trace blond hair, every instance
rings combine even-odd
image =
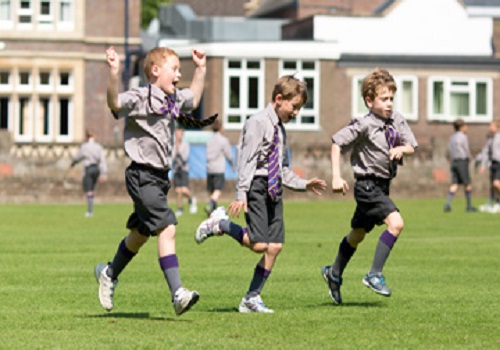
[[[177,53],[173,50],[168,48],[161,47],[157,47],[150,50],[147,54],[144,61],[144,73],[148,81],[151,81],[152,76],[151,75],[151,70],[154,65],[161,67],[167,60],[169,56],[174,56],[178,57]]]
[[[302,105],[306,105],[308,97],[307,91],[307,87],[305,83],[299,80],[292,75],[285,75],[278,79],[273,89],[272,96],[272,101],[275,101],[276,95],[281,94],[284,100],[292,100],[295,96],[300,95],[302,99]]]
[[[386,69],[377,68],[362,80],[361,92],[365,105],[368,107],[366,104],[366,98],[369,97],[373,101],[376,97],[379,89],[386,86],[388,90],[394,93],[397,91],[397,87],[393,77]]]

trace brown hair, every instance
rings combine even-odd
[[[276,95],[281,94],[285,100],[289,100],[293,99],[296,95],[301,95],[302,101],[302,105],[306,104],[308,98],[307,91],[307,87],[305,83],[299,80],[292,75],[285,75],[278,79],[273,89],[272,96],[272,101],[275,101]]]
[[[455,131],[459,131],[464,125],[465,127],[465,123],[463,119],[456,119],[458,120],[454,121],[453,126]]]
[[[379,89],[386,86],[388,90],[394,93],[397,91],[397,87],[393,77],[386,69],[377,68],[362,80],[361,92],[365,105],[368,107],[366,104],[366,98],[369,97],[373,101],[376,97]]]
[[[151,81],[151,70],[154,65],[161,66],[166,62],[168,57],[173,56],[171,55],[178,57],[177,53],[173,50],[168,48],[161,47],[157,47],[150,50],[147,54],[144,61],[144,73],[148,81]]]

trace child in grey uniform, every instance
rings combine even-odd
[[[451,170],[452,181],[444,208],[445,213],[451,211],[451,202],[458,188],[458,185],[463,185],[467,203],[466,210],[468,212],[475,212],[476,210],[471,203],[471,198],[472,188],[469,170],[469,164],[471,157],[468,140],[466,135],[467,127],[465,123],[462,119],[458,119],[453,124],[455,132],[451,137],[449,143],[448,152],[451,163]]]
[[[362,280],[362,283],[381,295],[390,296],[391,292],[385,283],[382,269],[395,243],[403,228],[403,220],[398,209],[389,197],[390,182],[396,175],[398,164],[401,164],[403,156],[413,154],[417,144],[413,134],[404,118],[398,113],[393,111],[393,99],[397,88],[392,76],[385,69],[376,69],[363,80],[361,92],[365,103],[370,111],[368,115],[355,119],[347,126],[332,136],[332,189],[334,193],[346,193],[349,187],[346,181],[340,176],[340,153],[351,151],[351,163],[355,178],[354,195],[357,206],[351,221],[351,231],[341,242],[333,265],[323,267],[321,272],[328,285],[331,298],[337,305],[342,303],[340,291],[344,269],[355,252],[358,245],[376,225],[386,224],[387,228],[380,236],[376,249],[371,269]]]
[[[262,255],[254,270],[253,277],[246,295],[242,298],[239,308],[240,312],[255,312],[270,313],[274,311],[265,306],[260,295],[263,287],[270,274],[284,243],[284,234],[282,185],[295,190],[309,190],[318,194],[327,187],[325,181],[315,178],[308,180],[302,179],[291,170],[285,157],[286,133],[283,125],[295,117],[307,100],[307,92],[305,84],[292,76],[284,76],[278,80],[273,89],[272,100],[265,109],[250,117],[246,122],[240,137],[240,149],[238,163],[238,176],[235,200],[228,206],[229,216],[239,216],[244,209],[247,229],[229,221],[223,207],[219,207],[212,213],[211,217],[200,224],[195,233],[196,243],[202,243],[209,237],[227,234],[239,243],[252,251]]]
[[[207,189],[210,199],[205,209],[208,216],[217,208],[218,201],[225,186],[225,178],[226,160],[233,168],[233,163],[231,147],[228,138],[221,134],[222,128],[221,123],[218,119],[213,126],[213,135],[208,142],[206,150],[207,160]]]
[[[181,78],[179,58],[175,52],[167,48],[155,48],[148,52],[144,64],[144,71],[149,83],[147,87],[140,87],[118,94],[119,58],[112,46],[106,51],[107,61],[110,68],[110,75],[107,92],[107,103],[116,118],[125,118],[124,137],[125,151],[132,162],[126,170],[125,178],[127,190],[134,203],[134,209],[127,222],[129,233],[121,242],[112,261],[108,265],[98,264],[95,269],[95,275],[99,285],[99,299],[102,306],[109,312],[113,307],[113,294],[120,274],[151,236],[157,236],[159,264],[169,287],[175,312],[178,316],[190,309],[198,300],[199,296],[197,292],[186,289],[181,284],[178,259],[175,248],[176,218],[174,212],[167,206],[167,194],[170,187],[168,173],[172,163],[173,143],[173,135],[176,121],[189,121],[180,111],[188,112],[197,107],[203,91],[206,72],[206,58],[204,53],[196,50],[192,50],[192,59],[196,66],[190,88],[179,90],[175,87]],[[199,126],[212,124],[215,116],[199,122]]]
[[[177,197],[177,209],[176,216],[182,216],[184,211],[183,204],[183,197],[188,198],[189,210],[191,214],[197,214],[197,204],[196,199],[189,188],[189,165],[188,161],[189,159],[190,145],[183,139],[184,129],[178,127],[175,132],[175,146],[174,169],[174,186]]]
[[[484,148],[485,152],[482,158],[480,172],[484,173],[489,163],[489,168],[490,172],[489,176],[491,188],[491,205],[487,207],[485,211],[492,213],[500,213],[500,136],[500,120],[493,120],[489,126],[489,130],[492,136],[488,140]]]
[[[78,163],[83,162],[84,168],[84,175],[82,181],[82,185],[83,191],[86,195],[87,203],[87,210],[85,214],[86,217],[92,217],[93,215],[94,192],[96,184],[98,180],[102,182],[106,181],[107,167],[106,159],[101,145],[95,141],[95,136],[92,131],[87,130],[86,135],[87,141],[81,145],[77,154],[72,159],[70,167],[74,167]]]

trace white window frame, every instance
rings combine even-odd
[[[67,31],[72,30],[74,29],[75,13],[75,4],[73,0],[60,0],[57,9],[55,9],[56,13],[56,18],[55,22],[57,23],[57,29],[60,30]],[[64,5],[68,6],[69,9],[70,17],[68,20],[64,20],[61,18],[63,10]]]
[[[14,121],[15,119],[14,128],[14,140],[17,142],[29,142],[34,140],[33,129],[34,124],[33,117],[34,117],[33,110],[33,95],[22,95],[17,98],[15,102],[14,115]],[[26,129],[26,134],[22,135],[19,133],[20,129],[20,125],[19,121],[21,104],[20,101],[23,97],[28,99],[27,112],[27,117],[25,121]]]
[[[74,74],[72,70],[70,69],[59,69],[57,72],[57,85],[56,89],[58,93],[72,93],[74,90]],[[62,73],[66,73],[69,75],[68,80],[68,85],[62,85],[61,80],[61,75]]]
[[[433,121],[453,122],[459,118],[468,123],[479,123],[490,122],[493,118],[493,82],[492,78],[486,77],[473,77],[451,76],[430,76],[428,79],[428,94],[427,98],[428,120]],[[452,92],[468,92],[470,97],[469,110],[469,115],[465,116],[452,116],[450,112],[451,109],[450,96]],[[487,101],[486,105],[487,111],[485,115],[476,115],[475,106],[476,108],[476,91],[475,87],[477,83],[485,83],[487,89],[486,93]],[[433,107],[434,87],[434,82],[442,82],[444,90],[444,110],[442,114],[436,114]],[[453,82],[467,82],[469,86],[463,87],[453,86]]]
[[[393,77],[397,87],[396,93],[394,97],[394,103],[393,110],[401,113],[406,120],[413,121],[418,121],[418,77],[409,75],[393,75]],[[353,118],[364,117],[369,111],[366,106],[361,112],[358,108],[359,100],[363,100],[362,94],[360,90],[359,85],[366,76],[362,75],[355,75],[352,79],[351,89],[352,95],[352,103],[351,105]],[[402,97],[403,82],[410,81],[413,85],[412,97],[413,101],[413,110],[409,113],[402,113],[402,104],[403,102]]]
[[[12,84],[13,78],[13,71],[11,70],[1,70],[2,73],[5,73],[4,72],[9,74],[8,83],[6,84],[1,84],[0,82],[0,92],[12,92],[13,90],[13,82]]]
[[[230,58],[226,58],[224,61],[224,81],[223,85],[224,121],[224,128],[228,130],[238,130],[242,129],[247,117],[255,113],[264,108],[265,73],[264,60],[260,59]],[[236,76],[240,78],[240,108],[230,108],[230,88],[229,79]],[[258,87],[257,108],[248,108],[248,78],[258,78]],[[260,65],[260,69],[251,69],[247,68],[247,62],[258,61]],[[229,122],[229,115],[240,115],[241,119],[239,123]],[[241,68],[229,68],[229,61],[237,61],[241,62]]]
[[[18,29],[29,30],[33,29],[33,25],[35,20],[34,5],[34,0],[28,0],[30,3],[30,8],[26,9],[21,8],[21,0],[17,0],[17,16],[16,20]],[[20,21],[20,17],[23,16],[30,16],[31,20],[29,23],[21,23]]]
[[[302,108],[299,113],[294,119],[287,123],[287,129],[292,130],[303,130],[308,131],[315,130],[319,130],[320,126],[320,105],[319,107],[320,99],[320,60],[298,59],[281,59],[279,62],[279,76],[289,75],[293,75],[301,81],[305,81],[306,78],[312,78],[314,82],[314,86],[312,88],[314,92],[313,97],[313,108],[309,109]],[[301,122],[301,116],[310,116],[314,117],[314,123],[310,124]],[[314,70],[303,69],[303,62],[314,62]],[[295,69],[284,68],[285,62],[294,62],[297,68]]]
[[[7,111],[8,116],[7,117],[7,122],[8,126],[7,130],[10,131],[12,131],[13,127],[13,122],[12,124],[13,116],[13,100],[12,95],[6,94],[0,94],[0,98],[7,98],[9,102],[9,105]]]
[[[54,78],[53,77],[54,75],[52,70],[41,69],[36,73],[38,73],[37,78],[37,91],[44,93],[53,91],[53,82]],[[49,74],[49,83],[47,84],[42,84],[40,74],[45,73]]]
[[[33,70],[29,69],[26,69],[22,68],[17,71],[16,80],[16,88],[18,92],[27,93],[31,93],[33,90]],[[22,84],[21,81],[21,74],[24,73],[28,73],[29,75],[28,84]]]
[[[34,125],[35,128],[34,139],[37,142],[48,142],[52,141],[53,137],[54,123],[54,97],[46,94],[42,94],[37,96],[36,105],[34,113],[35,120]],[[42,99],[48,99],[49,104],[48,107],[48,134],[44,135],[42,131],[43,121],[40,117],[41,117],[42,109],[41,103]]]

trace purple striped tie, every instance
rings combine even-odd
[[[268,153],[268,193],[272,200],[276,201],[277,194],[279,187],[279,146],[278,148],[279,142],[278,127],[276,124],[274,127],[274,134],[272,143],[269,148]]]
[[[171,116],[177,120],[177,121],[185,126],[200,128],[213,124],[217,118],[219,114],[215,114],[205,119],[201,120],[196,119],[180,113],[179,109],[175,102],[173,98],[167,95],[165,99],[165,102],[160,109],[160,112],[163,114],[170,112]]]

